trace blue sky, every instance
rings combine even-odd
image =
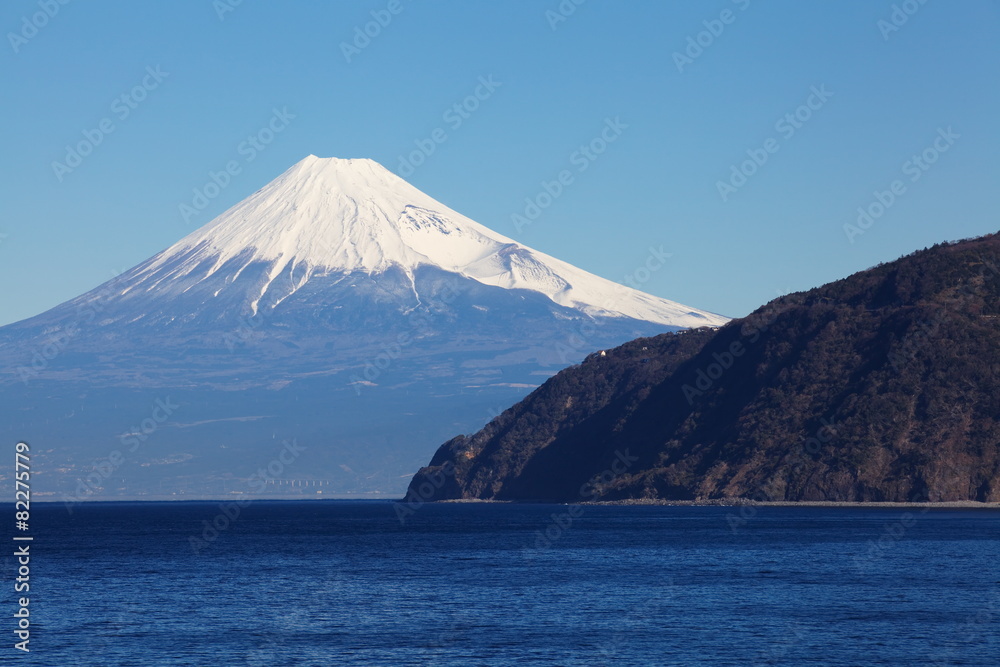
[[[373,158],[448,205],[510,237],[617,282],[629,278],[648,292],[731,316],[744,315],[779,294],[816,286],[940,241],[996,232],[1000,97],[1000,3],[986,0],[946,2],[717,0],[695,3],[548,0],[495,2],[397,0],[269,3],[229,0],[101,3],[11,0],[0,9],[4,103],[0,256],[0,324],[32,316],[82,292],[161,250],[262,186],[306,155]],[[179,210],[232,160],[240,171],[187,221]],[[543,187],[566,169],[573,178],[550,202]],[[652,249],[672,255],[656,272],[643,269]],[[526,211],[528,199],[543,204],[527,225],[511,218]],[[410,173],[400,159],[416,151],[423,162]],[[93,149],[77,163],[66,146]],[[859,207],[873,215],[858,226]],[[268,130],[276,110],[286,118]],[[373,38],[354,40],[367,27]]]

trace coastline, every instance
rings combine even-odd
[[[531,500],[520,501],[475,499],[454,499],[430,501],[436,503],[539,504],[592,506],[705,506],[738,507],[742,506],[773,507],[820,507],[853,508],[916,508],[939,509],[981,509],[1000,510],[1000,502],[961,501],[905,502],[875,501],[759,501],[741,498],[691,500],[634,499],[611,501],[586,501],[578,502]]]
[[[425,501],[407,501],[405,497],[338,497],[296,496],[178,497],[165,496],[149,498],[102,498],[81,500],[76,504],[131,504],[154,503],[250,503],[271,501],[286,502],[304,501],[317,502],[378,502],[412,504],[529,504],[560,506],[678,506],[731,507],[753,506],[758,507],[811,507],[864,508],[972,509],[1000,510],[1000,502],[959,501],[907,502],[874,501],[868,502],[842,501],[761,501],[739,498],[697,500],[634,499],[610,501],[584,501],[576,502],[548,500],[449,499]],[[52,499],[36,501],[40,505],[58,505],[66,502]]]
[[[579,503],[589,505],[633,505],[637,506],[656,505],[699,506],[723,506],[727,507],[748,506],[798,507],[881,508],[983,509],[1000,509],[1000,502],[958,501],[897,502],[885,501],[758,501],[740,498],[720,499],[685,501],[676,500],[638,499],[619,501],[603,501]]]

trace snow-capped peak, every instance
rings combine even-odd
[[[178,243],[176,249],[195,247],[205,242],[224,261],[254,248],[253,259],[291,261],[341,271],[379,272],[394,264],[410,270],[424,262],[453,270],[488,252],[491,245],[510,241],[442,206],[371,159],[323,159],[310,155],[254,194]],[[449,234],[434,234],[427,223],[440,210],[447,211]],[[428,231],[435,237],[435,242],[427,243]]]
[[[184,262],[169,272],[175,276],[185,275],[208,262],[218,268],[235,258],[247,264],[258,261],[269,262],[271,279],[291,267],[307,282],[313,273],[350,272],[380,273],[396,265],[410,275],[419,265],[431,265],[493,286],[541,292],[560,305],[581,309],[591,315],[622,316],[682,327],[722,324],[726,318],[654,297],[598,277],[520,244],[444,206],[371,159],[322,158],[310,154],[272,182],[152,259],[142,270],[149,276],[183,254]],[[268,282],[250,305],[254,312],[269,286]]]

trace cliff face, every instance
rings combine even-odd
[[[474,435],[449,440],[413,479],[406,497],[411,501],[454,499],[539,500],[574,502],[587,500],[740,498],[781,501],[1000,501],[1000,234],[937,246],[807,292],[785,296],[726,326],[641,339],[591,357],[560,373]]]

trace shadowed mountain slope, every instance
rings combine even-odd
[[[408,500],[473,499],[562,501],[648,499],[702,500],[736,498],[770,501],[1000,501],[1000,235],[971,240],[942,244],[806,292],[784,296],[717,330],[707,328],[632,341],[565,370],[475,434],[451,439],[411,481]]]

